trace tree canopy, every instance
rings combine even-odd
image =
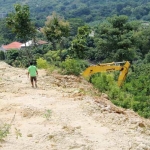
[[[59,44],[62,38],[63,37],[67,37],[69,34],[69,22],[65,21],[65,20],[55,13],[54,14],[54,11],[52,15],[47,17],[47,22],[46,20],[45,25],[42,29],[41,27],[41,30],[44,34],[46,37],[48,41],[52,42],[53,48],[55,51],[56,49],[56,42],[59,42]]]
[[[35,37],[35,33],[36,33],[35,27],[31,21],[30,16],[29,6],[27,5],[20,6],[22,5],[19,4],[17,4],[13,7],[15,8],[15,12],[10,13],[6,19],[7,24],[8,26],[12,31],[12,32],[16,34],[16,36],[24,42],[26,42],[28,39],[33,38]]]

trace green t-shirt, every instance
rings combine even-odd
[[[37,74],[36,72],[37,70],[36,66],[33,65],[28,67],[28,71],[31,77],[35,77]]]

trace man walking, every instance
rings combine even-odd
[[[34,86],[37,87],[37,78],[38,72],[36,66],[35,67],[31,61],[29,68],[28,66],[28,78],[30,74],[30,79],[32,87],[34,88]]]

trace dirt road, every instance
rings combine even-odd
[[[0,144],[0,149],[5,150],[150,150],[150,121],[142,118],[132,111],[123,109],[116,107],[110,102],[105,94],[100,95],[91,85],[83,79],[72,76],[64,76],[54,73],[50,75],[47,75],[45,70],[39,70],[38,85],[37,89],[32,88],[26,74],[26,69],[14,68],[0,61],[0,117],[1,125],[4,123],[10,123],[13,117],[15,117],[10,128],[10,134]]]

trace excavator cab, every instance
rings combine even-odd
[[[118,86],[121,87],[126,78],[126,76],[127,76],[130,65],[129,61],[123,61],[125,62],[120,62],[104,63],[100,64],[91,66],[85,69],[85,71],[83,71],[82,76],[85,78],[90,78],[91,75],[99,72],[105,72],[116,71],[120,71],[120,74],[118,78]]]

